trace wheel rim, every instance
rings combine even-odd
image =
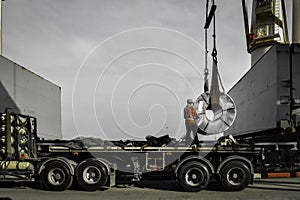
[[[64,182],[66,178],[65,174],[63,170],[59,168],[53,168],[55,169],[51,169],[48,174],[48,181],[53,185],[60,185]]]
[[[191,186],[196,186],[194,187],[201,185],[204,179],[204,175],[202,171],[198,168],[192,168],[188,170],[185,176],[185,180],[187,184]]]
[[[90,167],[86,167],[83,172],[83,177],[84,181],[88,184],[94,184],[100,181],[101,179],[101,172],[98,167],[92,166],[88,166]]]
[[[241,168],[236,167],[231,169],[230,169],[227,174],[227,181],[232,185],[239,185],[243,182],[245,177],[245,173],[243,169]]]

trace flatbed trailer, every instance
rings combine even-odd
[[[86,190],[94,190],[99,189],[99,185],[87,184],[88,180],[96,183],[97,177],[102,176],[108,176],[108,184],[111,186],[123,181],[134,182],[142,180],[147,177],[151,177],[151,175],[162,176],[161,181],[168,178],[177,180],[184,190],[191,191],[198,191],[205,188],[212,178],[221,181],[222,185],[228,190],[240,190],[246,187],[249,183],[253,183],[254,168],[252,162],[259,162],[261,151],[248,146],[224,146],[220,145],[210,146],[204,146],[159,147],[153,147],[149,146],[141,147],[118,147],[114,146],[94,147],[75,149],[53,142],[46,141],[38,144],[39,151],[38,153],[39,157],[49,159],[54,161],[58,159],[74,165],[69,168],[72,175],[76,177],[79,185]],[[98,165],[103,165],[103,172],[95,167]],[[86,177],[87,180],[80,180],[81,177]],[[46,189],[53,189],[49,187]]]
[[[132,182],[140,181],[152,176],[159,176],[161,181],[170,178],[176,180],[183,189],[187,191],[198,191],[205,188],[211,179],[217,179],[226,190],[241,190],[248,186],[248,184],[253,183],[254,169],[254,164],[262,161],[262,154],[261,149],[256,149],[252,145],[235,143],[227,136],[215,144],[211,143],[205,143],[189,146],[176,141],[171,142],[165,146],[150,146],[146,144],[139,146],[134,146],[128,145],[122,146],[116,146],[110,141],[104,141],[102,146],[95,143],[92,145],[87,145],[83,143],[77,143],[72,140],[44,140],[37,138],[37,131],[36,118],[7,112],[1,115],[1,130],[0,135],[1,139],[0,148],[0,181],[9,181],[22,182],[31,181],[40,182],[42,187],[48,190],[67,190],[72,184],[77,185],[82,189],[90,191],[94,191],[99,189],[104,186],[112,186],[121,182],[127,181]]]
[[[73,184],[84,190],[94,191],[106,186],[112,186],[122,183],[132,183],[154,177],[158,180],[174,179],[185,191],[199,191],[205,188],[212,179],[219,182],[225,190],[234,191],[241,190],[253,183],[255,173],[263,173],[284,170],[288,170],[295,173],[300,171],[300,152],[291,145],[278,148],[270,143],[254,143],[259,141],[255,135],[234,138],[230,136],[221,137],[217,142],[204,142],[192,145],[173,140],[159,146],[151,145],[145,141],[134,141],[124,144],[117,141],[104,141],[94,138],[79,138],[72,140],[44,140],[37,137],[37,121],[34,117],[6,112],[0,115],[0,182],[39,182],[44,189],[51,190],[66,190]]]

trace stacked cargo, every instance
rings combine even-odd
[[[1,118],[0,125],[1,125],[0,134],[1,141],[0,145],[1,151],[0,150],[1,155],[5,155],[4,157],[19,159],[21,160],[36,157],[35,152],[32,148],[34,146],[36,135],[35,137],[36,129],[36,120],[35,118],[22,115],[17,115],[9,113],[1,114]]]
[[[0,163],[0,170],[6,170],[10,171],[17,170],[21,170],[20,176],[27,174],[31,174],[34,166],[30,163],[25,161],[31,158],[36,158],[36,149],[34,149],[36,140],[36,120],[35,118],[22,115],[17,115],[9,113],[1,114],[0,127],[0,159],[2,160]],[[6,176],[10,174],[7,172]]]

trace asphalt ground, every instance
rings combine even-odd
[[[300,178],[279,178],[277,179],[261,179],[255,180],[255,183],[242,191],[232,192],[223,191],[219,185],[215,183],[211,183],[206,189],[199,192],[191,193],[193,192],[182,192],[175,182],[169,181],[164,182],[162,181],[158,182],[150,181],[141,183],[134,185],[120,185],[116,187],[107,188],[94,192],[88,192],[71,189],[66,191],[57,192],[41,190],[34,187],[10,185],[1,186],[0,191],[0,200],[61,200],[98,200],[102,199],[109,200],[146,199],[153,200],[157,199],[162,200],[201,199],[210,200],[208,199],[237,200],[253,199],[266,200],[300,200]]]

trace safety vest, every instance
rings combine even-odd
[[[184,109],[184,118],[185,120],[194,121],[194,119],[199,117],[194,107],[192,106],[187,105]]]

